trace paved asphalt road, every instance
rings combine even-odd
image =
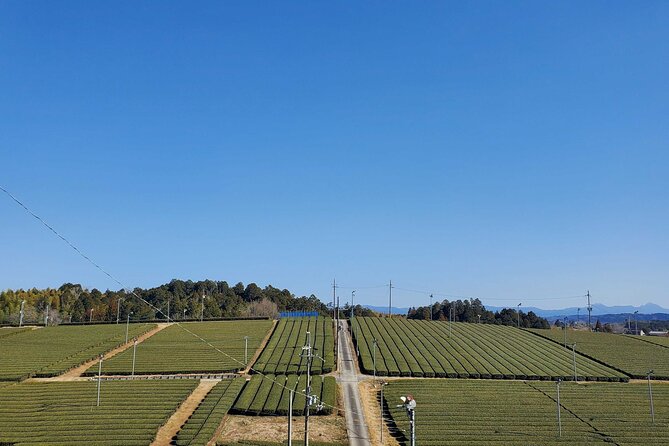
[[[344,393],[344,399],[346,423],[349,440],[349,444],[353,446],[371,446],[368,433],[367,425],[364,417],[358,385],[362,377],[357,371],[356,367],[354,351],[346,321],[339,321],[339,369],[338,380]]]

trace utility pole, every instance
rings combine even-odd
[[[204,308],[204,301],[206,297],[204,293],[202,295],[201,313],[201,322],[203,322]]]
[[[557,411],[558,429],[559,437],[561,438],[562,431],[561,422],[561,414],[560,393],[560,387],[561,379],[556,380],[557,388]]]
[[[248,336],[246,336],[244,337],[245,343],[245,365],[249,364],[248,363]]]
[[[134,339],[133,350],[132,369],[132,375],[130,375],[134,378],[135,373],[136,355],[136,349],[138,341],[138,339],[136,336]]]
[[[289,395],[289,399],[288,420],[288,446],[292,446],[292,425],[293,409],[293,405],[294,391],[295,390],[291,389]]]
[[[128,341],[129,327],[129,319],[133,312],[129,312],[127,316],[126,331],[125,340],[126,345]]]
[[[356,291],[357,290],[353,290],[351,294],[351,315],[350,317],[352,322],[354,315],[354,299]]]
[[[48,326],[49,313],[50,309],[50,304],[47,303],[45,315],[45,321],[44,323],[45,327]]]
[[[91,308],[90,315],[89,323],[90,322],[92,322],[93,318],[93,316],[94,308]]]
[[[517,328],[520,328],[520,308],[522,304],[523,303],[519,303],[518,305],[517,318],[518,316],[517,326],[518,324]]]
[[[588,326],[591,331],[592,329],[591,320],[591,316],[592,308],[590,298],[591,296],[588,289],[587,292],[587,298],[588,304],[587,308],[588,314]]]
[[[383,444],[383,433],[384,413],[383,406],[384,398],[383,393],[384,387],[389,383],[385,382],[381,382],[380,399],[380,443]]]
[[[304,446],[308,446],[309,436],[308,438],[309,430],[309,426],[310,406],[314,403],[315,397],[311,395],[311,370],[313,358],[316,357],[324,362],[323,358],[314,355],[311,346],[311,333],[307,331],[307,344],[302,349],[303,351],[301,356],[307,358],[307,379],[305,409],[305,425],[304,436],[305,434]]]
[[[336,279],[333,279],[333,299],[332,303],[333,311],[333,319],[336,320],[335,312],[336,310],[336,289],[338,288],[336,284]]]
[[[573,361],[574,377],[574,381],[577,382],[578,382],[577,372],[576,367],[576,362],[575,349],[576,343],[573,343],[572,346]]]
[[[636,310],[635,312],[634,310],[635,320],[635,335],[639,335],[638,326],[638,310]]]
[[[392,291],[393,285],[392,287],[392,282],[390,279],[389,284],[389,306],[388,317],[391,317],[392,313]]]
[[[97,387],[97,406],[100,406],[100,396],[101,376],[102,363],[105,355],[101,354],[99,358],[100,358],[99,365],[99,369]]]
[[[170,322],[170,300],[168,297],[167,304],[167,322]]]
[[[24,300],[22,300],[20,310],[20,316],[19,327],[22,327],[24,316],[24,306],[26,301]]]
[[[120,318],[120,303],[125,299],[123,298],[118,298],[117,301],[117,313],[116,324],[119,324]]]
[[[373,373],[374,381],[376,378],[376,355],[377,345],[378,343],[375,337],[373,340],[373,369],[374,369]]]
[[[566,350],[567,346],[567,340],[566,342],[567,336],[567,317],[564,317],[563,319],[563,323],[564,341],[564,347]]]
[[[432,304],[433,294],[430,294],[430,320],[433,320],[433,309]]]
[[[654,409],[652,393],[651,380],[651,375],[655,372],[652,370],[650,370],[647,375],[649,392],[650,407],[652,423],[654,424]]]

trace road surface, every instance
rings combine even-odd
[[[339,321],[339,332],[338,341],[339,345],[338,366],[339,373],[337,379],[341,386],[344,396],[345,416],[347,429],[349,440],[349,445],[356,446],[371,446],[366,422],[364,416],[358,385],[361,377],[356,368],[356,360],[349,332],[347,328],[347,321]]]

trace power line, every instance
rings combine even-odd
[[[123,289],[130,289],[119,280],[100,266],[84,253],[65,237],[57,231],[43,219],[29,208],[22,202],[1,185],[0,189],[15,202],[65,243],[87,261],[117,284]],[[182,325],[179,321],[174,321],[173,323],[180,328],[216,351],[246,368],[247,364],[228,354],[221,350],[210,342]],[[155,306],[137,294],[134,289],[129,292],[142,302],[167,318],[167,322],[171,322],[171,318],[167,315],[159,308]],[[263,379],[267,379],[289,391],[287,386],[257,370],[250,366],[248,369],[263,377]],[[336,406],[322,402],[323,405],[337,410],[343,410]],[[307,394],[296,390],[295,393],[307,396]]]

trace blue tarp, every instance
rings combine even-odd
[[[286,312],[280,312],[279,315],[280,318],[284,318],[305,317],[316,317],[320,314],[316,311],[309,311],[311,312],[303,311],[288,311]]]

